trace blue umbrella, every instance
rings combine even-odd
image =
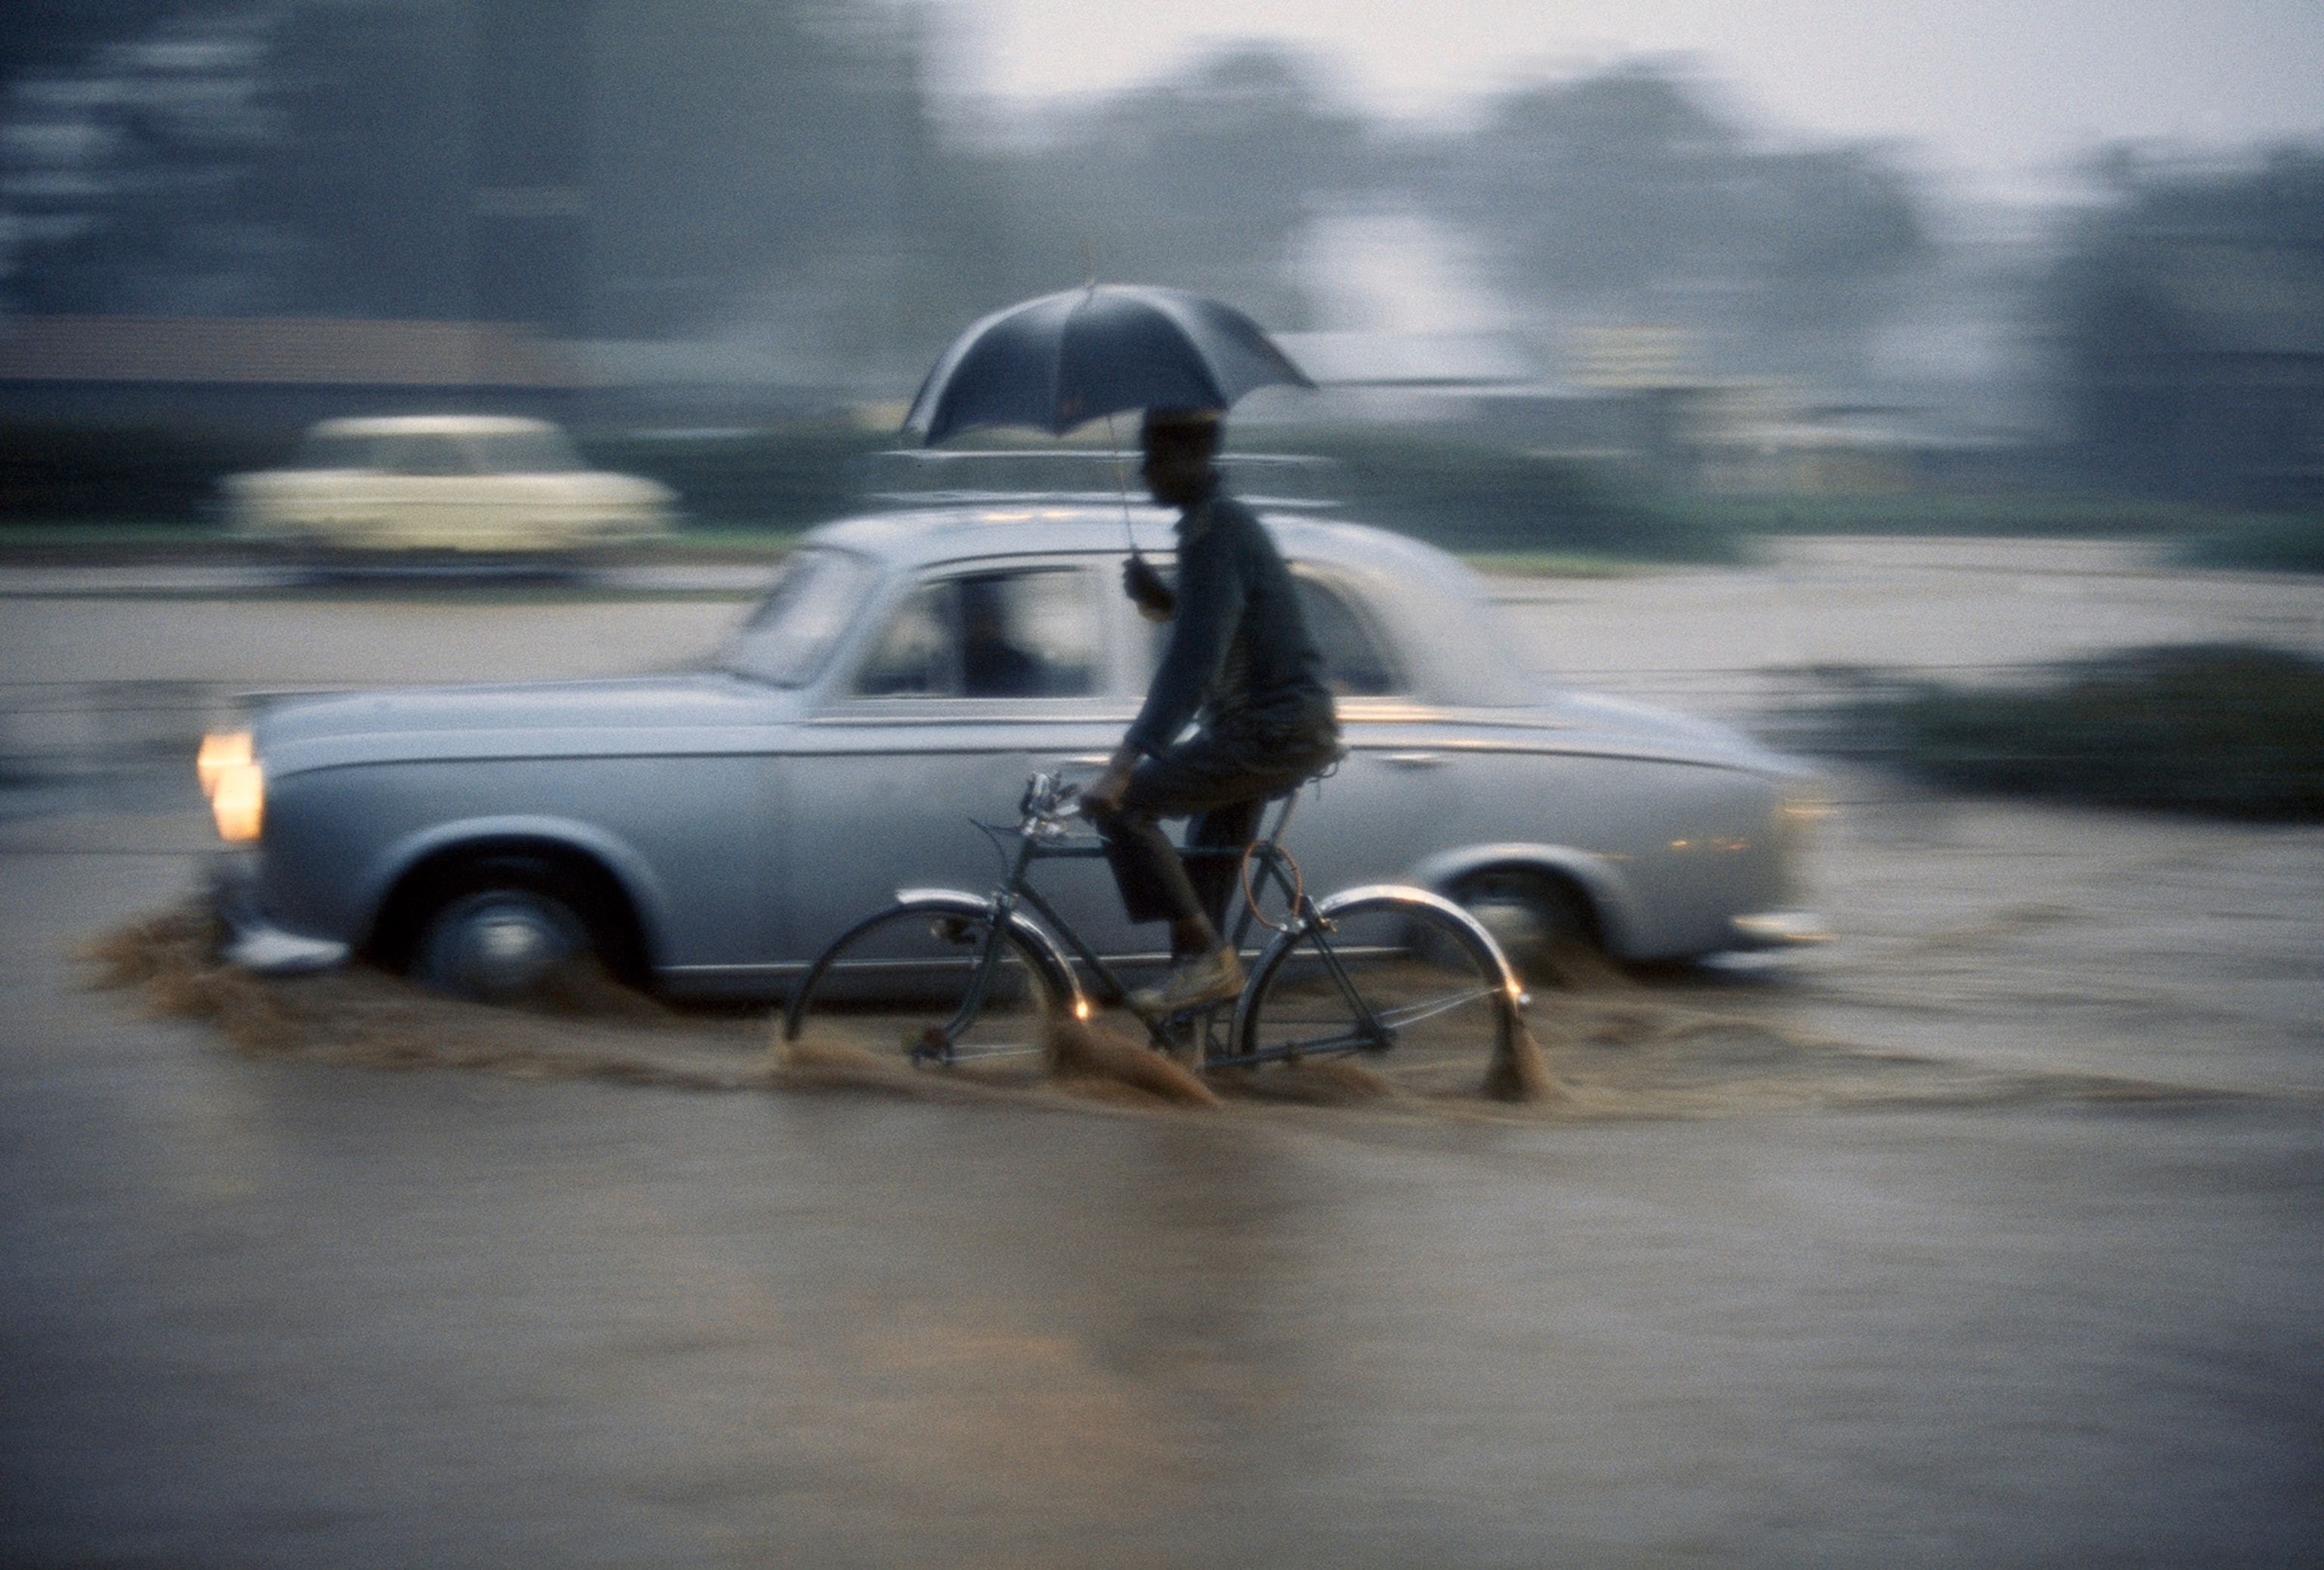
[[[1226,408],[1257,386],[1281,383],[1311,388],[1314,385],[1240,310],[1174,288],[1094,283],[1020,303],[983,318],[964,332],[938,361],[913,402],[904,429],[921,431],[928,446],[963,430],[995,425],[1032,426],[1059,435],[1102,415],[1139,408]]]

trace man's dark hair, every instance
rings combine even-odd
[[[1158,444],[1214,451],[1218,447],[1223,428],[1220,411],[1205,409],[1148,409],[1141,422],[1141,440],[1149,448]]]

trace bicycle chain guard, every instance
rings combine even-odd
[[[1279,924],[1269,919],[1260,910],[1250,879],[1250,861],[1260,842],[1256,840],[1245,846],[1239,863],[1239,874],[1246,908],[1253,918],[1270,931],[1283,932],[1296,919],[1304,899],[1304,877],[1295,858],[1277,842],[1273,845],[1274,853],[1291,871],[1291,889],[1286,920]]]

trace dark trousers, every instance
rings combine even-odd
[[[1255,839],[1265,803],[1324,770],[1338,754],[1337,735],[1301,735],[1279,744],[1219,739],[1204,731],[1139,763],[1132,773],[1119,812],[1094,819],[1132,923],[1184,919],[1200,914],[1219,928],[1240,873],[1236,854],[1198,855],[1189,866],[1159,825],[1162,819],[1190,817],[1187,847],[1238,853]]]

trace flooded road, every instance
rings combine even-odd
[[[134,993],[88,991],[71,943],[171,902],[187,886],[204,827],[162,783],[0,824],[0,1135],[9,1201],[0,1211],[0,1558],[13,1564],[1080,1565],[2284,1565],[2316,1562],[2324,1517],[2324,832],[1932,799],[1842,780],[1813,874],[1840,940],[1813,953],[1545,994],[1536,1019],[1572,1099],[1546,1108],[1419,1115],[1394,1104],[1155,1110],[1065,1099],[972,1104],[745,1088],[722,1094],[515,1073],[401,1073],[231,1051],[210,1026],[143,1012]],[[1762,667],[1684,662],[1701,633],[1653,580],[1598,586],[1524,623],[1545,649],[1600,617],[1703,691],[1747,697]],[[206,635],[214,663],[359,664],[320,614],[272,653],[235,647],[223,621],[164,640],[187,680]],[[689,1050],[759,1066],[747,1021],[698,1020]],[[90,615],[88,659],[147,633],[126,604]],[[375,651],[453,660],[411,622],[363,634]],[[676,645],[659,614],[709,621],[715,607],[598,607]],[[1784,603],[1803,629],[1821,614],[1807,591]]]

